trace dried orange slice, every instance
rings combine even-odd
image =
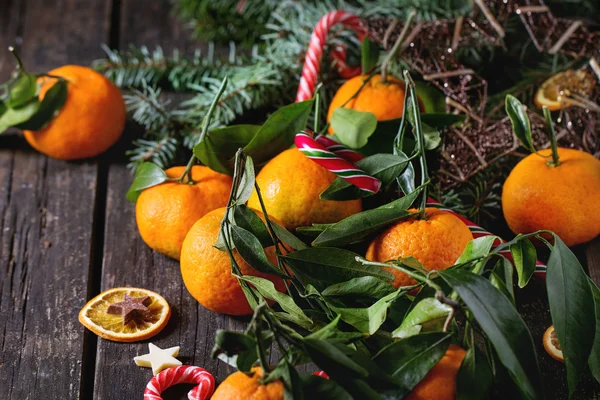
[[[553,325],[551,325],[544,334],[543,339],[543,344],[545,349],[548,353],[551,356],[555,359],[559,361],[564,362],[563,352],[561,350],[557,335]]]
[[[535,95],[534,102],[538,107],[546,106],[552,111],[569,107],[573,105],[579,105],[588,106],[589,101],[587,99],[595,85],[595,79],[588,73],[582,70],[565,70],[554,75],[545,81],[538,89]]]
[[[105,339],[120,342],[133,342],[147,339],[157,334],[166,326],[171,314],[170,307],[165,299],[157,293],[146,289],[126,287],[118,287],[103,292],[88,302],[81,310],[79,314],[80,323],[99,336]],[[128,318],[128,322],[124,324],[125,318],[121,315],[107,312],[110,307],[132,298],[143,298],[146,296],[150,297],[144,303],[144,311]]]

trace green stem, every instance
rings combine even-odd
[[[443,292],[441,287],[427,277],[417,273],[400,265],[392,263],[391,264],[379,262],[370,261],[360,256],[356,256],[356,260],[364,265],[376,266],[386,268],[391,268],[396,269],[405,273],[409,276],[419,282],[424,283],[436,290],[436,292]]]
[[[321,105],[320,90],[322,86],[321,82],[317,87],[315,91],[314,99],[315,101],[314,122],[314,127],[313,131],[316,133],[320,132],[319,131],[319,127],[320,117]]]
[[[21,59],[17,51],[13,46],[9,46],[8,49],[13,55],[16,59],[18,64],[19,69],[27,73],[26,69],[25,69]]]
[[[204,139],[208,131],[210,123],[210,120],[216,108],[217,104],[225,89],[227,85],[228,81],[228,77],[225,77],[222,82],[209,108],[207,113],[202,122],[200,136],[198,141],[196,145],[200,144]],[[179,179],[179,182],[182,184],[187,175],[187,183],[194,184],[195,182],[192,178],[191,170],[196,158],[196,157],[193,153],[186,166],[186,168],[184,172]]]
[[[412,9],[409,14],[406,21],[404,26],[400,34],[389,53],[387,55],[382,64],[381,71],[381,82],[387,82],[387,72],[388,66],[394,56],[396,55],[405,39],[408,34],[408,30],[416,14],[416,10]]]
[[[547,163],[550,167],[556,167],[560,165],[557,142],[550,111],[547,106],[543,106],[543,110],[544,116],[549,127],[549,137],[551,146],[552,156],[552,160]]]
[[[404,77],[410,94],[412,107],[413,117],[415,125],[414,127],[418,145],[418,149],[420,156],[421,178],[421,184],[423,188],[422,198],[420,208],[420,214],[421,218],[426,218],[425,207],[426,209],[427,195],[427,186],[425,183],[429,181],[429,176],[425,151],[425,144],[423,131],[415,83],[412,79],[408,71],[404,71]]]

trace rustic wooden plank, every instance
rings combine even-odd
[[[86,300],[93,249],[93,221],[98,169],[95,161],[69,163],[49,159],[29,148],[20,136],[11,135],[0,138],[0,265],[0,389],[5,399],[75,399],[80,397],[83,382],[81,377],[85,345],[84,329],[77,323],[77,313]],[[109,2],[105,0],[91,0],[86,2],[29,0],[13,0],[0,4],[1,36],[0,75],[4,80],[14,64],[3,47],[13,43],[20,47],[22,57],[30,71],[43,71],[69,62],[85,64],[100,55],[99,45],[107,36],[106,20]],[[18,17],[25,10],[24,18]]]
[[[132,179],[123,159],[112,164],[109,170],[106,212],[104,255],[101,283],[101,290],[119,286],[136,286],[151,289],[163,295],[172,307],[173,315],[166,329],[157,336],[143,343],[121,344],[102,340],[98,340],[94,392],[94,399],[122,400],[140,397],[152,374],[150,370],[137,367],[132,358],[148,351],[147,343],[151,342],[160,347],[181,346],[180,359],[184,364],[202,366],[221,379],[234,371],[224,363],[210,358],[210,351],[214,343],[214,336],[217,329],[243,329],[245,325],[244,319],[236,319],[216,314],[203,308],[187,292],[181,278],[178,262],[150,250],[141,239],[137,230],[135,219],[135,206],[126,201],[125,194]],[[189,31],[182,30],[181,24],[172,14],[172,5],[168,0],[149,2],[141,0],[122,0],[121,13],[120,47],[125,49],[129,44],[146,45],[151,48],[159,44],[168,54],[174,47],[190,53],[201,44],[190,41]],[[170,391],[169,399],[187,398],[185,394],[190,387]],[[128,129],[126,135],[134,132]]]
[[[589,275],[596,284],[600,285],[600,235],[592,241],[586,245],[586,258]]]

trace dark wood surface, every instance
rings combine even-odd
[[[216,328],[243,329],[245,321],[215,314],[198,305],[183,287],[177,262],[152,251],[140,239],[135,223],[135,208],[123,197],[132,179],[122,154],[135,135],[134,130],[127,126],[122,141],[102,157],[81,162],[66,162],[49,159],[31,149],[20,135],[14,132],[0,136],[0,398],[10,400],[37,399],[86,399],[119,400],[140,399],[152,372],[134,365],[133,357],[147,352],[147,343],[121,344],[99,339],[77,323],[77,313],[87,300],[106,289],[123,285],[148,288],[163,294],[172,306],[173,316],[166,329],[151,341],[161,347],[181,346],[180,358],[184,363],[206,367],[220,380],[231,372],[231,367],[209,357]],[[43,71],[68,63],[87,65],[94,59],[102,57],[101,42],[120,49],[130,44],[154,46],[161,45],[167,52],[176,47],[188,52],[203,45],[191,41],[189,32],[176,23],[168,0],[2,0],[0,4],[0,81],[5,81],[14,64],[6,48],[15,44],[31,71]],[[549,357],[541,347],[541,337],[550,320],[543,281],[537,281],[519,294],[519,304],[534,337],[543,374],[545,393],[548,399],[566,399],[564,367]],[[599,238],[578,251],[594,280],[600,283],[600,242]],[[575,397],[579,399],[600,399],[600,387],[589,375],[584,377]],[[184,399],[189,386],[167,392],[164,399]]]

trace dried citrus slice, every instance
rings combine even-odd
[[[563,352],[561,350],[557,335],[553,325],[551,325],[544,334],[543,339],[543,344],[545,349],[548,353],[551,356],[555,359],[559,361],[564,362]]]
[[[170,308],[166,300],[158,294],[146,289],[126,287],[118,287],[103,292],[88,302],[79,313],[79,321],[87,328],[104,339],[121,342],[131,342],[145,340],[157,334],[166,326],[171,314]],[[121,311],[119,304],[131,305],[136,303],[136,306],[128,308],[130,312],[126,317],[117,312]],[[131,314],[131,308],[138,309]]]
[[[539,107],[546,106],[553,111],[583,103],[587,105],[586,99],[591,93],[595,85],[595,79],[588,73],[582,70],[565,70],[554,75],[545,81],[537,90],[534,100],[535,104]]]

